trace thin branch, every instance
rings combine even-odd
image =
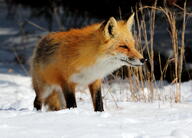
[[[38,25],[33,22],[28,20],[29,19],[25,19],[26,22],[39,29],[40,30],[47,32],[50,32],[48,30]]]

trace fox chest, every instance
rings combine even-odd
[[[99,61],[95,64],[91,66],[82,68],[80,71],[71,75],[70,80],[71,81],[78,84],[79,85],[88,85],[95,81],[95,80],[104,78],[106,76],[113,72],[115,70],[121,67],[122,65],[115,61],[111,60],[102,60],[104,61]]]

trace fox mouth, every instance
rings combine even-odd
[[[143,64],[144,63],[137,64],[139,63],[134,64],[132,63],[128,60],[124,59],[120,59],[121,61],[126,63],[134,67],[142,66]],[[135,61],[135,59],[131,59],[131,61]]]

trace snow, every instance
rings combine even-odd
[[[74,137],[82,138],[113,138],[192,138],[192,99],[192,81],[182,83],[181,89],[182,93],[182,102],[178,104],[164,101],[155,101],[151,103],[137,102],[133,102],[121,100],[115,101],[110,98],[110,95],[106,94],[106,86],[103,88],[105,96],[104,101],[105,111],[101,113],[99,112],[94,112],[92,106],[91,99],[87,89],[82,93],[83,89],[77,92],[77,100],[78,108],[74,109],[67,109],[53,112],[37,111],[33,109],[33,102],[35,95],[31,85],[31,79],[29,76],[25,76],[14,74],[6,74],[0,73],[0,138],[32,138],[36,137],[41,138],[76,138]],[[114,83],[110,91],[114,96],[118,96],[118,89],[124,89],[125,83]],[[168,85],[159,89],[160,92],[167,91],[167,93],[174,88],[174,85]]]

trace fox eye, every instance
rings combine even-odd
[[[129,48],[125,45],[119,46],[122,48],[127,49]]]

